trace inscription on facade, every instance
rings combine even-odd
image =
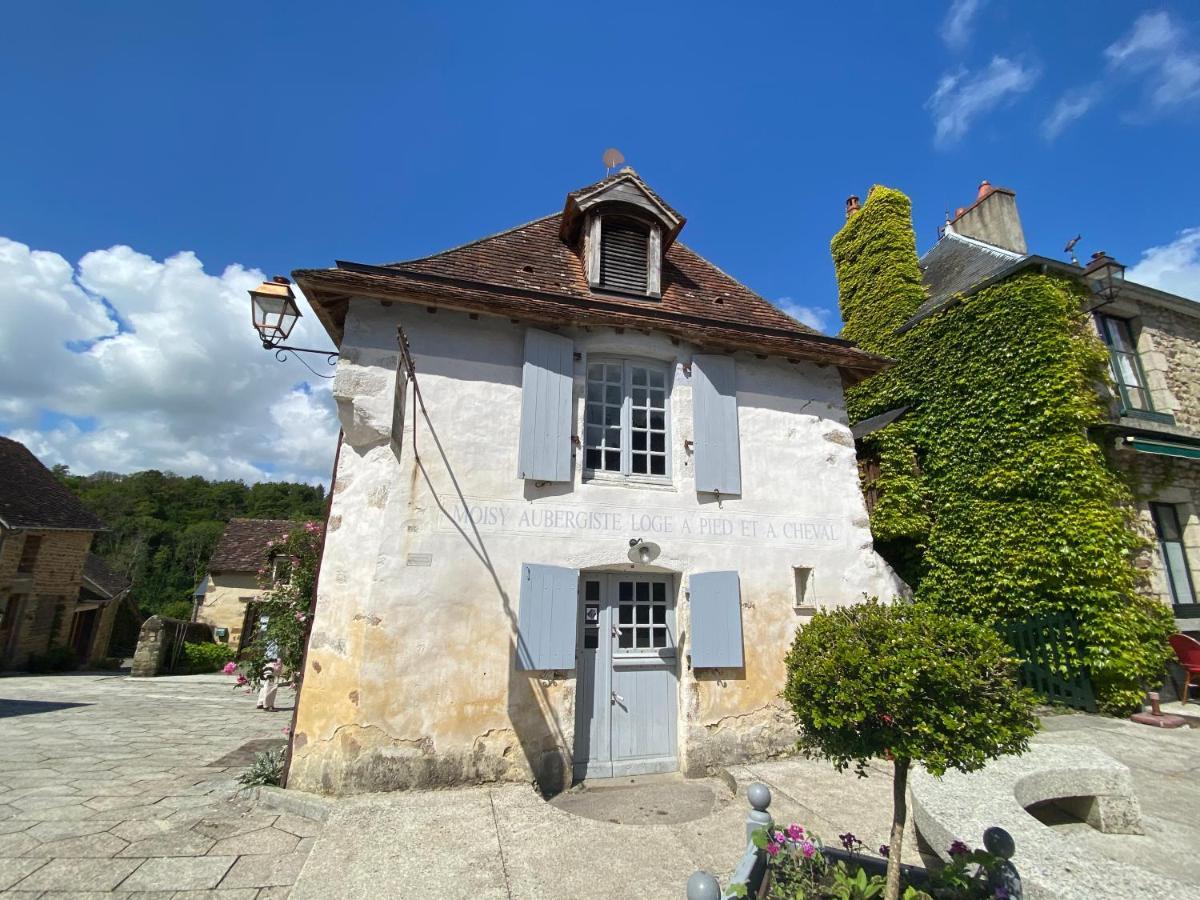
[[[744,515],[715,509],[711,512],[698,510],[686,511],[624,507],[597,507],[593,505],[578,510],[565,505],[533,504],[516,501],[469,499],[450,506],[450,516],[439,515],[436,528],[440,531],[476,530],[487,534],[545,534],[605,537],[635,537],[657,541],[668,539],[699,542],[736,543],[763,543],[780,546],[800,546],[837,543],[843,539],[844,525],[832,519],[801,518],[773,515]]]

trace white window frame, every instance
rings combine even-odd
[[[585,360],[583,379],[583,421],[580,427],[583,476],[585,480],[669,486],[673,484],[671,424],[672,376],[675,368],[671,363],[651,358],[599,354],[588,356]],[[622,398],[620,423],[621,443],[621,467],[619,472],[588,466],[587,459],[588,448],[587,391],[591,366],[597,364],[618,365],[622,366]],[[634,368],[656,369],[662,373],[664,380],[664,473],[660,475],[648,473],[633,473],[632,468],[632,372]],[[647,431],[647,451],[649,451],[649,432]]]

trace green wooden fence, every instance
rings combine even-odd
[[[1089,673],[1079,661],[1078,621],[1070,613],[1058,613],[1024,621],[1005,621],[997,624],[1000,634],[1008,642],[1022,662],[1019,674],[1020,682],[1048,701],[1092,712],[1096,711],[1097,707]]]

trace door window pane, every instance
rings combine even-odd
[[[671,638],[667,625],[667,595],[666,584],[659,580],[641,580],[634,579],[618,582],[618,620],[621,624],[622,634],[628,636],[628,641],[619,642],[619,647],[646,650],[672,648]]]
[[[1183,541],[1183,532],[1177,509],[1174,505],[1162,503],[1151,503],[1151,510],[1172,602],[1176,605],[1187,605],[1196,603],[1186,550]]]

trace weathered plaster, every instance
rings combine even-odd
[[[663,551],[649,571],[674,573],[680,652],[680,767],[689,773],[785,751],[795,740],[779,702],[785,652],[802,617],[794,607],[794,565],[814,569],[806,606],[850,604],[867,595],[894,596],[901,584],[873,551],[837,369],[737,354],[743,496],[721,499],[696,495],[686,442],[692,439],[690,347],[654,334],[567,330],[577,346],[575,405],[578,434],[587,354],[605,353],[649,357],[675,364],[670,402],[673,484],[667,488],[582,481],[577,457],[573,483],[539,485],[516,478],[524,325],[404,304],[383,308],[369,301],[353,301],[334,390],[346,437],[339,463],[304,687],[299,704],[290,786],[335,793],[476,781],[537,779],[547,788],[559,787],[570,771],[575,699],[575,672],[516,672],[513,662],[521,563],[536,562],[590,569],[631,569],[625,556],[631,536],[655,540]],[[694,672],[688,662],[687,576],[693,572],[731,568],[741,573],[746,666],[736,671]],[[401,321],[409,338],[426,413],[409,396],[401,446],[391,440],[396,327]],[[597,533],[569,526],[569,514],[595,510],[640,524]],[[551,528],[521,522],[520,515],[565,511]],[[822,524],[822,538],[794,526],[800,520]],[[482,509],[477,522],[461,515],[462,503]]]

